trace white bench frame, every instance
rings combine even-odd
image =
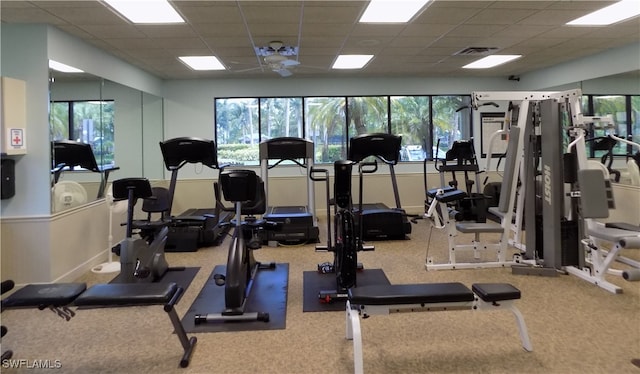
[[[410,312],[422,312],[464,310],[482,311],[507,310],[511,311],[515,317],[522,345],[525,351],[531,352],[533,349],[523,315],[515,305],[515,300],[507,300],[491,302],[483,301],[477,294],[474,301],[437,303],[405,304],[375,305],[352,305],[348,300],[346,304],[346,340],[353,340],[354,374],[364,374],[363,361],[363,350],[362,335],[360,323],[360,318],[366,318],[372,315],[388,315],[393,313]]]

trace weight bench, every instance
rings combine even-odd
[[[462,310],[492,310],[503,309],[510,310],[515,316],[523,348],[528,352],[533,351],[523,316],[513,302],[521,297],[520,290],[510,284],[500,283],[478,283],[472,285],[472,290],[460,283],[428,283],[420,284],[374,285],[352,288],[348,290],[348,300],[346,306],[346,339],[353,340],[354,370],[355,374],[363,374],[362,338],[360,324],[360,318],[367,318],[371,315],[378,314],[387,315],[392,313],[407,312],[420,312]]]
[[[85,283],[59,283],[57,284],[36,284],[28,285],[17,291],[2,301],[2,309],[13,308],[36,307],[42,309],[49,308],[68,321],[76,314],[68,306],[116,307],[121,306],[135,306],[164,305],[164,311],[168,314],[177,335],[184,350],[180,363],[180,367],[187,368],[197,340],[195,337],[188,338],[174,307],[184,290],[175,283],[99,284],[87,289]]]

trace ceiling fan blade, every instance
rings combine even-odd
[[[281,63],[284,66],[295,66],[300,64],[300,62],[295,60],[288,59],[281,61]]]
[[[292,72],[284,68],[280,68],[282,69],[273,70],[281,76],[283,77],[287,77],[292,75]]]

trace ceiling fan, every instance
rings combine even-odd
[[[283,77],[287,77],[292,75],[292,72],[288,68],[301,64],[295,59],[290,59],[289,57],[298,55],[298,47],[284,45],[284,43],[280,41],[270,41],[268,46],[255,48],[256,55],[262,59],[268,68],[277,73]]]

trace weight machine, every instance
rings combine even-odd
[[[525,134],[531,126],[532,102],[550,97],[551,92],[474,92],[472,96],[472,104],[475,110],[487,102],[510,101],[518,103],[510,105],[510,110],[507,118],[517,115],[517,121],[509,126],[492,135],[492,141],[499,135],[508,135],[507,154],[505,158],[504,172],[498,207],[490,207],[488,211],[498,218],[499,223],[493,222],[458,221],[456,216],[448,214],[450,205],[467,197],[466,193],[455,188],[443,186],[427,192],[432,200],[425,216],[434,222],[433,227],[447,229],[449,259],[447,263],[437,263],[428,254],[425,266],[427,270],[474,268],[503,267],[515,265],[518,258],[506,259],[510,243],[520,249],[525,247],[520,242],[520,230],[522,219],[523,195],[525,186],[520,182],[524,171],[525,164],[523,160],[528,139]],[[455,255],[462,251],[473,251],[475,261],[467,262],[460,262]],[[460,244],[455,239],[461,234],[473,234],[474,238],[471,244]],[[497,242],[488,242],[480,237],[485,234],[499,235]],[[494,253],[493,260],[481,259],[481,253]],[[474,165],[472,171],[476,172],[478,167]]]

